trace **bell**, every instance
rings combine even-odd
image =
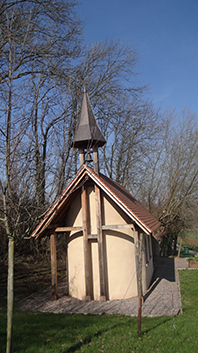
[[[91,163],[93,160],[91,156],[90,152],[87,152],[86,158],[86,162],[89,163]]]

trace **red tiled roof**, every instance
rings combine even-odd
[[[84,176],[87,175],[120,207],[121,207],[128,216],[142,229],[147,233],[151,233],[155,232],[160,225],[160,222],[138,201],[122,186],[118,183],[114,181],[106,176],[102,174],[99,175],[93,171],[93,169],[84,164],[67,187],[62,194],[50,209],[44,218],[36,228],[32,234],[31,237],[37,236],[45,231],[46,227],[50,224],[54,214],[58,215],[57,214],[59,209],[63,207],[67,201],[70,194],[72,190],[74,191]]]
[[[87,167],[94,176],[100,180],[106,187],[110,192],[112,194],[108,196],[112,196],[116,203],[116,199],[121,206],[122,204],[125,211],[129,210],[129,214],[133,215],[133,219],[138,223],[139,223],[140,228],[142,225],[144,229],[145,228],[151,233],[155,232],[160,225],[160,222],[134,197],[121,185],[101,173],[99,177],[91,168]]]

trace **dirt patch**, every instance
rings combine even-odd
[[[51,284],[51,274],[50,261],[42,258],[25,257],[16,258],[15,262],[14,271],[14,295],[15,307],[18,302],[31,295],[38,292],[40,290],[50,286]],[[7,303],[7,270],[8,268],[6,259],[0,263],[1,272],[0,270],[0,311],[5,311]],[[65,274],[64,266],[64,261],[60,260],[58,263],[58,279],[62,278]]]

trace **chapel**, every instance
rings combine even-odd
[[[84,89],[78,126],[76,131],[73,145],[79,152],[80,167],[77,173],[31,235],[32,239],[44,236],[50,237],[51,250],[52,294],[52,300],[56,300],[58,296],[56,249],[56,235],[65,233],[66,237],[65,247],[66,257],[66,278],[65,282],[66,294],[79,299],[88,301],[93,300],[103,301],[117,299],[129,298],[138,295],[138,272],[140,249],[140,237],[142,241],[142,258],[141,262],[142,272],[141,280],[143,294],[148,290],[154,270],[153,259],[153,245],[155,241],[155,234],[160,225],[159,221],[132,195],[121,185],[100,172],[98,150],[103,147],[106,142],[105,138],[97,123],[88,94]]]

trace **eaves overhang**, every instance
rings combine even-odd
[[[64,204],[68,198],[71,194],[73,192],[77,189],[76,187],[78,183],[82,180],[87,173],[83,165],[66,188],[61,195],[55,202],[53,205],[46,214],[43,219],[35,229],[31,235],[30,234],[30,238],[34,238],[43,235],[44,232],[51,223],[54,217],[62,206],[63,202]]]

